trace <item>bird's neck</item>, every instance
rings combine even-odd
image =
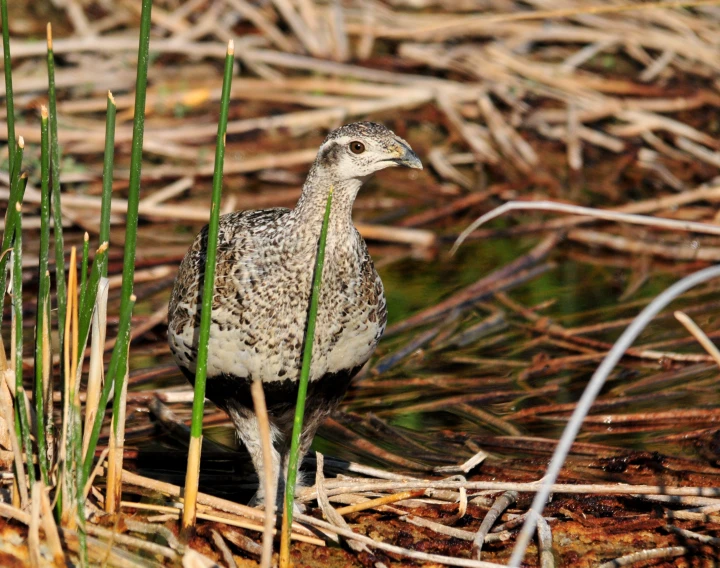
[[[319,236],[325,212],[328,195],[332,188],[333,194],[328,233],[328,240],[333,241],[335,236],[340,237],[352,229],[352,209],[356,196],[364,181],[360,178],[346,179],[339,179],[324,169],[315,165],[312,169],[303,187],[302,194],[292,214],[297,223],[305,229]]]

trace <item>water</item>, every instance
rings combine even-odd
[[[523,435],[557,438],[565,424],[566,411],[550,418],[516,422],[512,417],[516,412],[542,405],[576,402],[601,358],[568,365],[549,373],[528,373],[528,367],[543,360],[582,355],[583,351],[605,352],[573,344],[559,337],[542,339],[539,331],[531,331],[532,322],[492,299],[460,316],[459,329],[470,327],[488,316],[493,310],[504,310],[508,325],[465,347],[430,347],[379,379],[445,375],[457,379],[477,377],[477,381],[458,393],[470,398],[499,391],[514,390],[517,396],[508,400],[471,405],[517,427]],[[568,254],[570,247],[562,246],[550,257],[557,265],[535,279],[508,292],[511,299],[524,307],[543,306],[536,314],[567,329],[636,316],[645,303],[680,277],[667,271],[653,271],[635,293],[623,300],[624,287],[636,276],[632,268],[607,267],[601,263],[583,262]],[[521,255],[537,242],[536,238],[484,240],[464,247],[456,258],[442,257],[433,263],[407,260],[381,271],[388,295],[390,323],[401,321],[416,311],[431,305]],[[621,414],[710,407],[720,402],[712,384],[701,389],[702,382],[718,376],[715,368],[707,365],[686,377],[664,383],[652,396],[641,399],[636,396],[654,391],[653,385],[626,394],[637,398],[609,410],[610,414]],[[501,433],[495,425],[472,420],[454,407],[402,412],[439,396],[452,400],[453,393],[442,393],[442,389],[418,389],[411,398],[384,409],[391,425],[417,433],[441,430],[484,435]],[[661,441],[662,435],[696,428],[691,423],[674,423],[618,425],[593,424],[582,433],[582,441],[636,449],[660,450],[687,456],[695,452]],[[626,358],[612,375],[601,399],[612,402],[643,379],[663,373],[663,362]],[[654,321],[636,342],[636,346],[688,336],[671,316]],[[383,411],[383,404],[367,404],[359,388],[353,391],[347,405],[355,412]],[[625,325],[581,337],[612,343],[624,329]],[[401,338],[390,338],[380,351],[389,351],[407,341],[420,329]],[[684,345],[663,347],[671,351],[704,353],[694,342]],[[712,312],[695,315],[705,329],[716,328]],[[676,303],[689,306],[711,300],[712,294]],[[391,400],[394,394],[391,390],[384,395]],[[557,390],[534,394],[550,387]]]
[[[634,317],[650,299],[681,276],[666,269],[650,270],[644,282],[625,299],[622,295],[637,276],[633,266],[613,265],[614,257],[598,251],[596,256],[576,255],[572,245],[564,243],[549,257],[554,267],[537,277],[506,292],[511,301],[525,308],[537,307],[532,320],[492,297],[457,314],[381,341],[376,360],[397,351],[431,328],[439,331],[434,340],[411,353],[392,369],[377,376],[371,371],[355,381],[336,419],[322,427],[313,447],[329,456],[394,469],[417,469],[462,462],[471,454],[470,446],[489,449],[496,459],[527,459],[538,454],[548,457],[572,409],[560,408],[537,412],[540,407],[576,402],[605,351],[542,332],[543,326],[555,323],[569,329]],[[658,420],[640,418],[633,423],[615,423],[612,417],[647,412],[717,408],[720,402],[716,387],[717,371],[712,365],[624,358],[609,380],[600,398],[605,405],[583,429],[579,441],[603,445],[609,453],[615,450],[655,451],[704,461],[713,458],[695,444],[667,438],[686,431],[691,439],[702,439],[701,430],[712,427],[719,415],[699,419],[689,415]],[[439,302],[529,251],[540,240],[536,235],[521,238],[484,240],[464,246],[456,257],[441,255],[433,261],[408,258],[380,268],[388,300],[390,326]],[[636,342],[636,346],[688,337],[670,314],[655,320]],[[712,292],[706,291],[676,302],[676,307],[702,307],[693,317],[707,332],[717,329]],[[229,458],[205,467],[215,484],[245,476],[243,457]],[[454,338],[500,312],[504,323],[463,346],[452,345]],[[233,429],[227,423],[206,427],[206,438],[236,449]],[[128,441],[144,450],[161,451],[180,447],[165,436]],[[594,333],[582,333],[582,338],[611,343],[625,328],[623,324]],[[585,361],[569,359],[566,365],[547,371],[542,367],[559,359],[593,354],[600,354]],[[513,435],[547,440],[536,444],[521,446],[506,443]],[[694,342],[663,347],[669,351],[703,353]],[[185,384],[179,374],[143,388]],[[174,408],[183,418],[188,416],[189,404]],[[170,356],[161,356],[156,362],[167,363]],[[185,466],[178,456],[177,469]]]

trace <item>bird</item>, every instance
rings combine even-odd
[[[295,207],[233,212],[220,217],[207,363],[206,397],[229,415],[240,440],[247,449],[259,480],[263,479],[262,444],[250,390],[252,381],[262,381],[272,438],[271,475],[276,493],[274,501],[279,506],[284,490],[315,261],[328,195],[333,190],[308,387],[298,464],[309,449],[319,426],[343,399],[351,380],[371,357],[386,327],[387,309],[383,286],[362,237],[352,223],[352,207],[362,184],[376,172],[393,166],[422,169],[422,162],[407,142],[382,124],[358,121],[331,131],[320,146]],[[195,375],[208,233],[207,225],[196,237],[180,265],[170,298],[168,313],[168,342],[176,363],[192,383]],[[262,482],[251,504],[262,505],[266,500]]]

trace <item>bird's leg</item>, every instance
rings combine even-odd
[[[307,410],[305,418],[305,422],[300,439],[297,467],[298,465],[298,471],[296,477],[295,496],[300,492],[298,491],[306,486],[304,476],[300,469],[303,460],[310,448],[316,433],[320,425],[328,414],[325,412],[319,412],[316,410]],[[290,455],[291,435],[285,437],[281,452],[283,477],[282,480],[283,492],[284,494],[284,482],[287,478]],[[293,507],[296,512],[304,512],[304,507],[296,502]]]
[[[265,503],[264,474],[265,470],[260,432],[257,418],[253,412],[242,407],[240,408],[229,408],[228,412],[234,424],[237,434],[249,453],[258,477],[258,490],[251,502],[252,506],[259,505]],[[276,492],[280,471],[280,454],[274,442],[280,436],[277,427],[270,423],[271,436],[271,468],[272,491]]]

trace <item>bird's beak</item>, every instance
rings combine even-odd
[[[399,160],[399,165],[414,169],[418,169],[422,170],[423,168],[422,162],[412,149],[407,148],[404,154]]]
[[[422,170],[423,166],[421,161],[415,153],[405,141],[399,137],[394,140],[398,143],[398,157],[391,160],[398,165],[414,169],[418,169]]]

